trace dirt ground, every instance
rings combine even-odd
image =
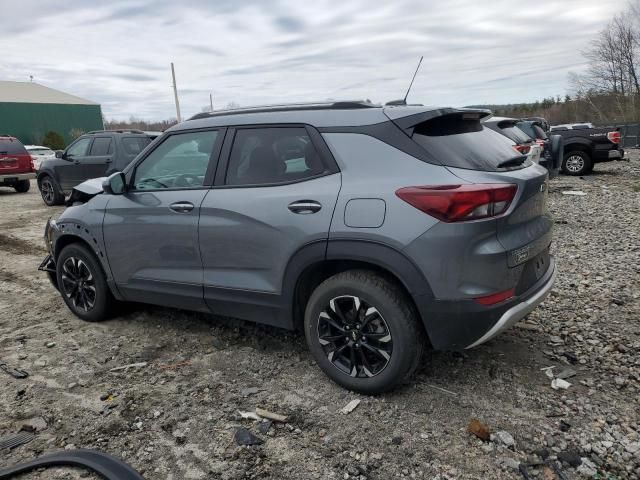
[[[640,478],[640,155],[631,151],[632,161],[596,165],[595,173],[585,179],[561,176],[551,182],[549,202],[556,221],[554,249],[560,271],[553,294],[528,319],[489,343],[463,353],[428,352],[413,382],[389,394],[370,398],[345,391],[329,381],[313,363],[301,335],[225,318],[155,307],[134,307],[118,318],[94,325],[75,318],[37,267],[45,254],[42,238],[45,220],[63,209],[45,207],[34,184],[27,195],[0,188],[0,361],[30,373],[27,379],[15,379],[0,370],[0,439],[13,435],[26,423],[38,429],[33,442],[0,453],[0,466],[6,466],[50,452],[76,448],[100,449],[125,460],[149,479],[269,478],[278,479],[391,479],[493,479],[524,478],[517,470],[519,461],[539,464],[528,469],[532,478]],[[238,414],[259,407],[288,416],[287,423],[260,424]],[[495,432],[506,431],[514,438],[515,446],[504,435],[485,442],[466,431],[472,418],[478,419]],[[265,442],[258,446],[237,446],[233,436],[238,426],[247,428]],[[556,375],[564,370],[571,387],[555,391],[543,368],[553,366]],[[35,473],[21,478],[80,478],[78,471],[59,469],[55,472]],[[353,398],[362,402],[349,414],[339,412]],[[559,467],[561,475],[541,463],[546,456]],[[143,362],[143,366],[112,372],[111,368]],[[573,189],[585,192],[584,196],[562,194]]]

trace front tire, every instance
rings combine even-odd
[[[46,175],[40,179],[38,183],[39,189],[43,200],[46,205],[50,206],[61,205],[64,201],[64,196],[58,189],[53,179],[50,176]]]
[[[82,244],[71,244],[63,248],[58,258],[56,265],[57,284],[60,292],[69,309],[77,316],[85,321],[94,322],[105,320],[109,317],[116,302],[107,284],[104,273],[98,261],[92,252]]]
[[[412,375],[419,363],[425,344],[422,329],[410,300],[401,288],[386,278],[372,271],[362,270],[351,270],[334,275],[318,286],[309,299],[305,314],[305,335],[310,351],[319,367],[334,381],[347,389],[366,394],[375,394],[390,390]]]
[[[21,193],[25,193],[29,191],[30,187],[30,181],[28,180],[19,180],[15,187],[16,192]]]
[[[580,176],[588,174],[592,171],[593,167],[591,158],[585,151],[570,151],[564,155],[562,166],[563,173],[573,176]]]

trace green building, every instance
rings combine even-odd
[[[44,135],[50,131],[56,132],[62,136],[67,144],[81,133],[104,128],[100,104],[95,103],[78,97],[31,82],[0,81],[0,134],[8,134],[16,137],[25,144],[40,144]]]

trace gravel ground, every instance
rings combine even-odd
[[[27,423],[38,430],[33,441],[12,450],[0,451],[0,464],[7,465],[60,449],[98,448],[126,460],[149,479],[260,478],[288,479],[395,478],[455,479],[496,479],[523,478],[517,469],[519,461],[539,464],[528,469],[532,478],[562,478],[549,467],[555,464],[566,478],[640,478],[640,155],[631,151],[632,161],[598,165],[594,174],[583,179],[563,176],[551,181],[549,202],[556,221],[554,251],[560,266],[554,293],[527,320],[490,342],[464,354],[428,352],[413,382],[389,394],[370,398],[348,392],[331,383],[312,362],[301,335],[229,319],[155,307],[137,307],[106,323],[87,324],[72,316],[45,277],[35,269],[45,253],[41,239],[45,220],[62,209],[45,207],[34,186],[27,195],[0,189],[0,360],[31,375],[19,381],[0,371],[0,437],[12,435]],[[238,411],[253,411],[257,406],[288,416],[287,422],[270,424],[242,418]],[[264,442],[258,446],[237,446],[233,434],[243,426]],[[477,419],[495,434],[485,442],[467,431],[470,420]],[[23,478],[80,478],[79,472],[59,469],[55,474],[37,473]],[[567,390],[554,390],[544,368],[572,384]],[[339,411],[354,398],[361,402],[350,414]],[[112,373],[111,368],[134,363],[145,365]],[[563,195],[566,190],[581,190],[586,196]]]

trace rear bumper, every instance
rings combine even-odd
[[[538,281],[525,292],[504,302],[489,307],[481,305],[472,300],[446,301],[433,300],[426,297],[415,299],[418,308],[423,319],[429,319],[429,325],[428,334],[433,347],[438,350],[461,350],[474,347],[483,343],[494,337],[526,316],[538,306],[548,295],[554,283],[556,275],[556,261],[550,256],[550,264],[546,271]]]
[[[37,174],[34,172],[28,173],[4,174],[0,174],[0,184],[8,183],[11,184],[15,183],[17,181],[35,179]]]
[[[623,148],[617,148],[619,149],[601,150],[597,150],[594,154],[593,158],[594,162],[598,163],[624,159],[624,155],[625,153]]]

